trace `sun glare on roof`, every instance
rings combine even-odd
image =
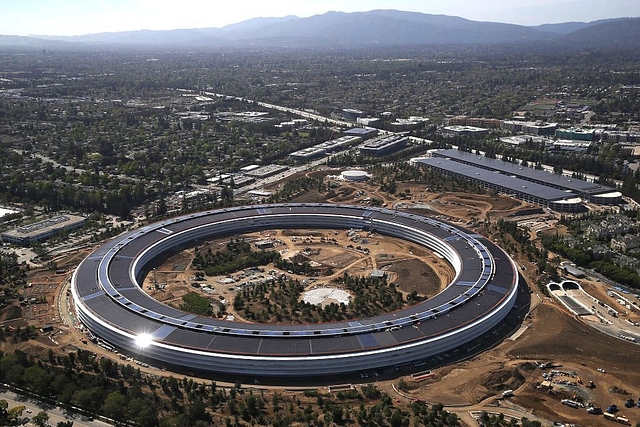
[[[153,341],[153,337],[151,334],[145,333],[141,333],[135,337],[135,344],[138,348],[143,349],[149,346]]]

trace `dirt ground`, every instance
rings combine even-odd
[[[351,275],[367,276],[374,270],[383,269],[389,283],[394,283],[405,296],[414,291],[420,296],[431,297],[443,288],[453,278],[455,273],[449,264],[430,251],[403,240],[355,230],[269,230],[235,237],[243,238],[248,242],[269,241],[273,242],[272,250],[276,250],[285,258],[292,258],[304,253],[307,260],[322,266],[319,270],[331,272],[310,277],[279,271],[272,264],[227,275],[210,276],[198,281],[193,280],[198,270],[191,265],[196,249],[192,248],[171,257],[147,276],[144,282],[144,290],[155,299],[177,307],[182,303],[182,296],[190,292],[196,292],[214,301],[225,301],[227,314],[234,315],[234,320],[245,321],[232,308],[233,299],[238,290],[247,284],[269,279],[281,273],[305,283],[307,290],[324,285],[331,286],[335,279],[342,277],[345,272]],[[198,250],[221,250],[230,239],[220,239],[200,245]],[[368,254],[355,248],[367,248]]]
[[[499,401],[501,408],[515,407],[531,419],[535,417],[548,420],[562,420],[580,425],[605,426],[611,424],[601,416],[587,415],[586,409],[575,409],[561,404],[562,399],[580,398],[585,402],[591,402],[605,410],[609,404],[615,403],[620,410],[619,414],[629,419],[633,425],[640,420],[640,408],[624,408],[624,401],[631,397],[636,398],[640,395],[640,347],[605,335],[587,327],[582,321],[569,315],[551,300],[546,299],[531,312],[531,318],[525,322],[527,329],[515,339],[506,339],[500,345],[469,360],[436,369],[436,376],[430,382],[418,384],[416,389],[410,391],[410,396],[429,402],[441,402],[448,406],[463,405],[467,410],[478,407],[496,406]],[[553,370],[575,373],[575,377],[567,377],[574,385],[554,384],[555,395],[540,387],[543,380],[542,374]],[[542,371],[535,363],[552,362],[555,367]],[[508,399],[500,399],[502,391],[514,389],[514,396]],[[589,381],[594,381],[595,389],[587,388]]]
[[[434,295],[443,289],[453,278],[453,270],[445,267],[446,262],[441,260],[436,257],[431,257],[428,264],[418,259],[411,259],[398,262],[388,269],[398,275],[399,279],[398,289],[405,293],[410,293],[415,291],[423,295]]]
[[[45,325],[60,323],[61,319],[56,308],[56,303],[58,296],[58,291],[63,283],[69,279],[73,271],[82,260],[90,253],[90,249],[84,249],[57,256],[52,260],[57,264],[55,269],[48,268],[29,271],[27,285],[22,291],[22,296],[25,304],[11,306],[3,309],[0,313],[0,320],[5,325],[16,327],[17,326],[33,325],[39,328]]]
[[[383,201],[383,207],[398,207],[410,210],[417,210],[423,214],[433,213],[447,219],[466,222],[472,219],[485,219],[488,213],[491,218],[506,217],[517,213],[518,211],[538,207],[510,197],[500,196],[471,194],[460,192],[434,193],[430,192],[425,184],[407,183],[398,183],[396,194],[390,194],[373,187],[366,182],[351,182],[335,180],[334,196],[330,198],[314,189],[296,197],[291,202],[321,202],[365,204],[373,197]],[[306,176],[318,178],[330,175],[339,175],[342,169],[331,169],[302,173],[293,177]],[[277,183],[266,189],[274,190],[278,187]]]

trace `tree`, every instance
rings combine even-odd
[[[376,399],[380,398],[381,394],[380,390],[378,388],[375,384],[366,384],[361,387],[362,392],[365,397],[369,399]]]
[[[73,400],[77,406],[78,406],[89,411],[93,414],[97,414],[98,412],[99,406],[96,406],[96,403],[100,404],[104,400],[102,388],[98,387],[93,387],[89,389],[79,390],[74,393]]]
[[[44,411],[40,411],[31,419],[32,423],[36,425],[38,427],[47,427],[49,418],[49,415]]]
[[[0,420],[6,420],[7,416],[7,414],[8,402],[5,400],[4,399],[0,399]]]
[[[125,396],[116,391],[109,394],[105,400],[103,406],[103,411],[106,416],[115,420],[119,421],[123,419],[126,406],[126,401]]]
[[[19,405],[12,408],[7,411],[7,420],[9,424],[9,425],[13,425],[17,423],[18,418],[20,418],[25,410],[27,408],[23,405]]]
[[[48,393],[51,378],[45,370],[38,365],[34,365],[24,370],[23,375],[23,380],[26,386],[27,386],[40,395],[47,395]]]
[[[155,215],[160,217],[165,215],[166,214],[168,209],[167,208],[166,201],[163,194],[161,194],[156,207],[156,211]]]
[[[142,398],[136,398],[130,401],[127,410],[127,417],[136,423],[136,425],[143,427],[150,427],[158,425],[157,412],[154,404],[146,399],[141,397]]]
[[[521,419],[521,423],[522,427],[540,427],[541,425],[542,424],[538,421],[531,421],[527,419],[529,418],[524,417]]]

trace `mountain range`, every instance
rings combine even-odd
[[[356,13],[330,12],[305,18],[290,16],[279,18],[256,18],[219,28],[207,28],[152,31],[148,30],[91,34],[79,36],[0,36],[0,46],[28,48],[54,48],[90,46],[191,48],[214,47],[359,47],[413,45],[483,45],[541,43],[578,46],[615,46],[620,47],[640,45],[640,18],[622,18],[597,21],[587,23],[579,22],[540,25],[534,27],[500,23],[474,21],[458,17],[391,10],[376,10]]]

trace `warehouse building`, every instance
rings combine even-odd
[[[362,138],[358,136],[351,136],[347,135],[349,136],[345,136],[331,140],[326,141],[313,147],[322,149],[329,153],[342,150],[358,143],[362,141]]]
[[[245,172],[245,175],[253,177],[259,179],[269,177],[285,171],[289,169],[289,166],[283,165],[272,164],[270,165],[266,165],[248,172]]]
[[[622,194],[614,188],[570,177],[555,174],[496,159],[489,158],[479,155],[457,150],[436,150],[431,152],[432,156],[440,158],[446,158],[458,163],[464,164],[510,176],[541,185],[572,193],[582,198],[598,204],[615,205],[622,203]]]
[[[515,197],[526,202],[543,206],[558,212],[578,212],[584,210],[582,199],[573,193],[531,182],[509,175],[503,174],[446,158],[433,157],[416,159],[414,161],[420,166],[436,170],[445,175],[466,179],[487,188],[509,196]]]
[[[372,137],[376,135],[379,131],[377,129],[367,128],[351,128],[346,130],[342,133],[346,136],[354,136],[359,137],[363,139],[367,139]]]
[[[568,129],[556,129],[555,136],[560,139],[579,141],[594,141],[595,139],[596,129],[584,129],[570,128]]]
[[[375,126],[379,124],[380,124],[380,118],[374,117],[362,117],[357,119],[357,124],[364,126]]]
[[[447,126],[442,129],[442,133],[446,136],[454,137],[467,136],[476,137],[488,135],[490,130],[483,128],[471,126],[456,125]]]
[[[533,122],[529,122],[514,120],[505,120],[501,122],[501,129],[515,132],[520,132],[528,134],[541,135],[553,135],[556,133],[557,123],[548,123],[540,121]]]
[[[84,225],[86,218],[73,215],[62,215],[19,227],[1,234],[2,242],[17,244],[24,246],[28,246],[36,242],[44,241],[61,233],[80,228]]]
[[[319,148],[317,146],[313,146],[290,153],[288,156],[294,159],[306,161],[325,156],[327,153],[325,149]]]
[[[290,153],[289,156],[294,159],[306,161],[322,157],[334,152],[342,150],[362,141],[362,138],[355,136],[344,136],[333,140],[329,140],[313,146]]]
[[[401,136],[394,135],[394,136],[383,137],[372,140],[366,143],[360,148],[360,152],[365,155],[377,157],[393,153],[400,150],[406,146],[409,137],[403,135]]]
[[[362,117],[364,114],[364,112],[360,110],[347,108],[342,110],[342,115],[344,119],[351,121],[356,122],[358,118]]]

